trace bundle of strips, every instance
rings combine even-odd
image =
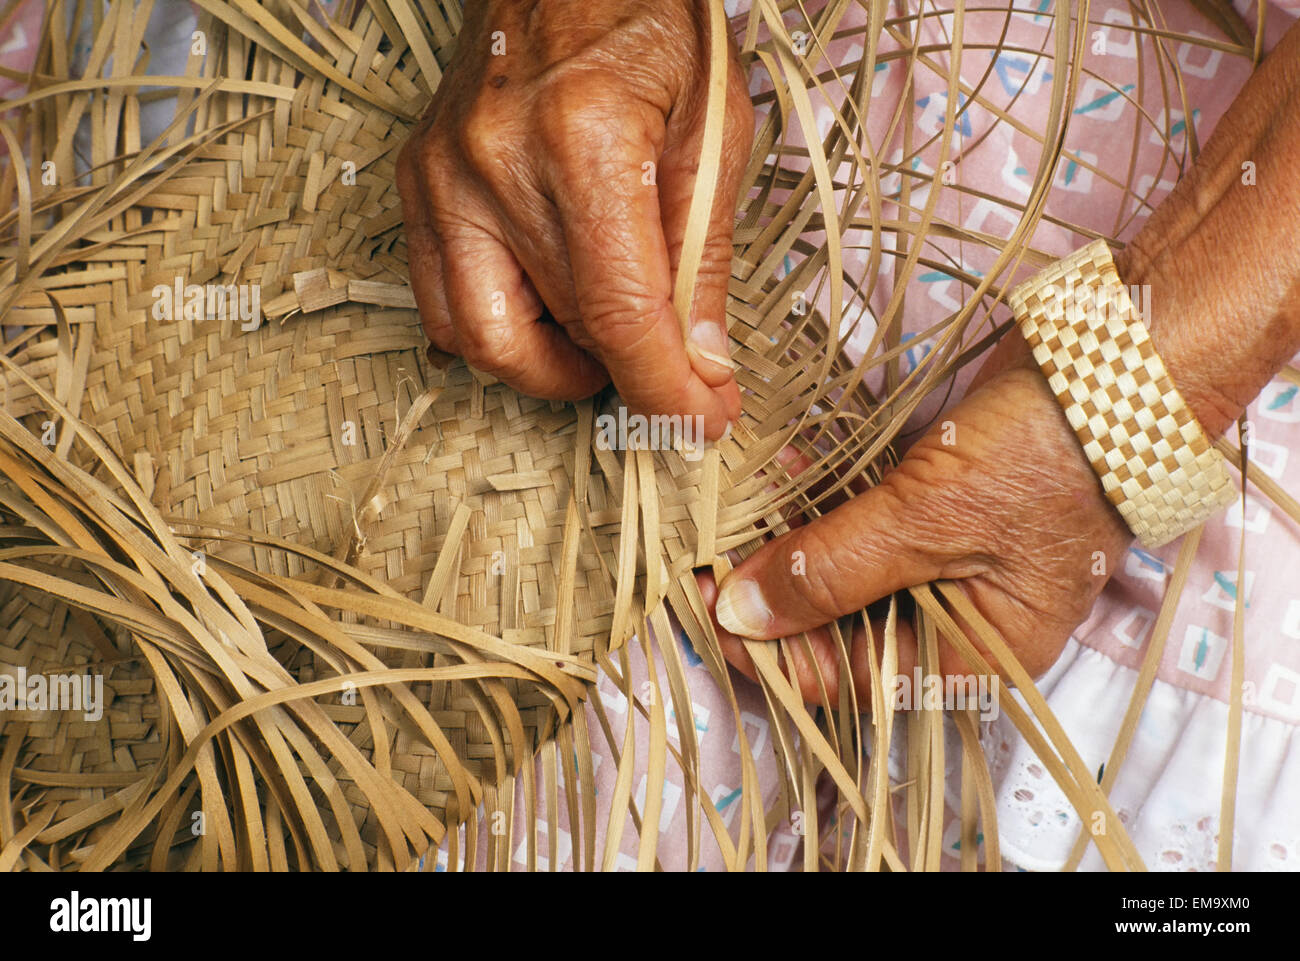
[[[512,837],[536,864],[568,829],[578,869],[612,867],[625,821],[639,832],[640,867],[658,863],[658,797],[669,764],[681,768],[694,867],[704,837],[736,868],[766,867],[766,839],[797,810],[810,840],[826,831],[811,793],[820,779],[834,786],[836,849],[804,844],[804,867],[900,870],[938,866],[945,766],[942,711],[897,713],[882,692],[896,655],[894,598],[867,705],[845,683],[819,712],[805,707],[779,667],[779,643],[749,644],[769,709],[781,791],[767,808],[736,707],[744,775],[736,823],[725,825],[705,790],[674,618],[734,706],[735,693],[692,571],[710,565],[720,575],[798,513],[814,517],[853,475],[877,481],[907,416],[1006,329],[969,336],[990,314],[1014,265],[1049,259],[1028,247],[1059,159],[1090,25],[1085,1],[1051,29],[1052,103],[1031,195],[1010,205],[1019,221],[1006,240],[970,232],[909,199],[930,177],[911,161],[927,145],[950,157],[960,102],[985,102],[978,87],[960,81],[961,43],[941,55],[917,41],[919,18],[942,13],[960,38],[964,12],[870,3],[853,63],[833,65],[825,54],[851,4],[833,0],[811,14],[796,3],[758,0],[742,26],[743,58],[772,77],[739,209],[728,320],[745,404],[742,424],[698,459],[680,451],[610,451],[595,442],[595,419],[618,404],[612,393],[575,405],[530,400],[457,362],[444,372],[429,366],[409,284],[393,167],[398,149],[437,88],[461,22],[458,4],[436,0],[368,0],[325,13],[305,0],[198,0],[200,33],[183,76],[157,76],[142,40],[153,2],[51,0],[27,93],[0,105],[8,161],[0,181],[0,373],[0,670],[103,677],[103,717],[32,708],[0,714],[0,869],[413,869],[433,846],[469,837],[523,777],[529,801],[484,851],[452,851],[451,867],[506,867]],[[1087,825],[1101,811],[1110,830],[1080,835],[1073,864],[1092,842],[1112,869],[1142,867],[1105,795],[1122,764],[1196,546],[1186,541],[1120,738],[1098,784],[1007,647],[950,583],[913,589],[923,667],[936,665],[938,643],[954,643],[977,673],[1002,672],[1024,695],[1002,703]],[[932,237],[955,238],[996,253],[921,365],[903,377],[899,322],[907,280],[918,270],[954,267],[926,245]],[[868,111],[888,109],[897,127],[913,106],[871,100],[872,74],[885,61],[942,76],[949,92],[942,133],[887,164],[863,132]],[[985,868],[1000,866],[992,789],[973,710],[954,714],[961,740],[963,868],[976,869],[974,837],[983,831]],[[871,296],[882,256],[894,257],[895,291],[859,364],[841,353],[844,304]],[[721,105],[714,100],[677,292],[689,298],[712,193]],[[625,736],[590,729],[584,712],[602,673],[631,704]],[[887,748],[900,725],[908,741],[907,818],[891,816]],[[619,770],[613,795],[595,804],[591,744],[609,738]],[[873,250],[861,277],[845,272],[841,238],[848,229],[869,230]],[[647,732],[648,801],[639,810],[630,790],[638,733]],[[189,284],[223,289],[228,310],[187,310]],[[141,114],[166,101],[174,117],[157,139],[142,141]],[[724,64],[721,2],[709,9],[714,76]],[[815,464],[792,478],[774,456],[794,442]],[[1226,35],[1205,43],[1232,56],[1255,56],[1255,39]],[[1166,56],[1155,66],[1172,102],[1179,96],[1178,63]],[[233,308],[252,289],[261,295],[261,325]],[[829,308],[790,312],[794,291],[806,291]],[[76,37],[91,23],[83,70],[71,68]],[[983,654],[954,626],[953,611],[978,628]],[[632,657],[664,665],[633,686]],[[882,180],[904,177],[886,218]],[[661,690],[678,706],[672,745]],[[1148,11],[1142,30],[1159,42],[1166,34]],[[170,314],[156,309],[180,279]],[[863,385],[883,371],[884,395]],[[597,819],[614,826],[597,847]],[[1295,502],[1265,489],[1295,517]]]

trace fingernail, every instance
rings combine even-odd
[[[725,581],[720,590],[715,607],[716,616],[723,628],[732,633],[743,637],[758,638],[767,633],[773,617],[757,583],[750,579],[732,578]]]
[[[734,370],[735,366],[728,355],[729,347],[727,335],[720,325],[710,320],[694,324],[690,332],[690,340],[697,353],[702,357],[729,370]]]

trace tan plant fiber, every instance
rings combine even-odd
[[[870,109],[910,128],[910,102],[873,103],[870,75],[886,58],[944,76],[950,93],[940,155],[949,157],[959,93],[983,100],[960,76],[963,10],[871,3],[860,62],[836,68],[824,56],[850,5],[756,2],[740,37],[747,63],[774,76],[738,210],[729,322],[746,414],[730,438],[696,461],[671,451],[607,452],[593,442],[595,417],[617,402],[610,394],[574,406],[528,399],[460,364],[431,368],[408,286],[394,171],[395,152],[436,88],[460,26],[459,5],[428,0],[345,2],[332,20],[304,0],[197,0],[207,47],[179,77],[152,76],[142,39],[154,2],[51,0],[27,94],[0,105],[9,160],[0,179],[0,389],[0,671],[102,673],[107,704],[101,721],[52,710],[0,713],[0,868],[15,870],[198,869],[412,869],[462,821],[473,839],[484,812],[509,804],[522,777],[526,810],[511,810],[511,835],[450,855],[450,868],[507,868],[511,841],[556,865],[557,797],[563,791],[578,870],[612,866],[621,830],[597,847],[596,823],[634,824],[642,869],[659,863],[658,816],[632,799],[633,730],[620,743],[596,699],[602,731],[588,729],[584,706],[602,672],[629,700],[628,724],[648,732],[651,807],[669,764],[683,772],[692,868],[707,841],[736,869],[766,867],[766,838],[795,810],[806,813],[805,869],[931,869],[939,866],[944,762],[940,711],[895,715],[882,687],[895,659],[894,606],[867,706],[846,685],[814,714],[778,670],[777,644],[750,644],[771,715],[782,792],[767,810],[742,724],[742,812],[729,830],[704,791],[690,712],[678,713],[678,744],[668,742],[662,689],[691,705],[669,618],[674,615],[734,706],[734,691],[691,571],[749,553],[794,510],[813,516],[852,472],[876,480],[909,413],[1008,328],[986,323],[1014,265],[1051,260],[1027,245],[1041,214],[1080,79],[1088,3],[1053,29],[1053,105],[1032,190],[1009,241],[970,233],[910,197],[929,178],[902,161],[885,163],[862,132]],[[1143,866],[1108,802],[1198,540],[1186,540],[1122,734],[1099,785],[1012,654],[949,583],[914,589],[924,665],[947,638],[980,669],[992,669],[952,623],[954,611],[978,626],[984,647],[1026,696],[1004,705],[1087,824],[1100,811],[1111,829],[1080,837],[1118,870]],[[940,265],[969,285],[922,366],[903,377],[899,325],[908,277]],[[154,317],[154,288],[180,278],[187,284],[260,285],[265,321],[247,332],[236,318]],[[991,783],[972,713],[961,713],[963,867],[975,870],[975,831],[984,831],[986,868],[1000,867]],[[895,257],[896,291],[861,364],[838,351],[849,296],[869,297],[882,256]],[[967,277],[927,242],[939,236],[999,250],[996,270]],[[898,724],[908,736],[907,818],[892,817],[886,749]],[[712,194],[706,175],[692,215],[676,301],[688,296]],[[813,790],[819,777],[832,780],[844,842],[823,855]],[[616,790],[595,809],[591,745],[607,736],[618,763]],[[951,14],[954,42],[941,58],[915,40],[919,16]],[[1210,4],[1229,38],[1200,42],[1245,58],[1258,48],[1224,4]],[[840,240],[849,229],[870,231],[872,252],[862,277],[845,273]],[[175,119],[156,141],[142,141],[141,110],[165,100]],[[815,467],[791,479],[773,458],[789,442],[815,455]],[[630,658],[663,658],[648,697],[631,685]],[[832,310],[790,315],[791,292],[826,290]],[[94,20],[88,62],[74,72],[72,21]],[[1170,101],[1181,99],[1173,56],[1149,64]],[[897,173],[904,187],[887,220],[880,180]],[[720,65],[721,3],[710,4],[714,72]],[[1261,490],[1297,518],[1296,503],[1252,470]],[[1169,38],[1154,4],[1142,26],[1158,44]],[[701,164],[716,171],[716,109]],[[831,106],[837,121],[823,140],[814,106]],[[873,396],[862,376],[883,368],[887,396]],[[794,23],[814,38],[802,57],[791,49]],[[40,183],[45,160],[77,175]]]

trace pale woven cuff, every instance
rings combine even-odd
[[[1158,547],[1197,526],[1233,501],[1236,492],[1223,457],[1215,449],[1172,382],[1118,274],[1106,243],[1098,240],[1057,262],[1014,290],[1007,299],[1017,321],[1108,497],[1144,546]]]

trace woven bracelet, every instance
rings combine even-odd
[[[1233,500],[1236,493],[1223,457],[1216,451],[1171,380],[1118,274],[1106,243],[1100,239],[1052,265],[1011,292],[1007,302],[1100,481],[1104,492],[1145,547],[1159,547],[1205,521]]]

